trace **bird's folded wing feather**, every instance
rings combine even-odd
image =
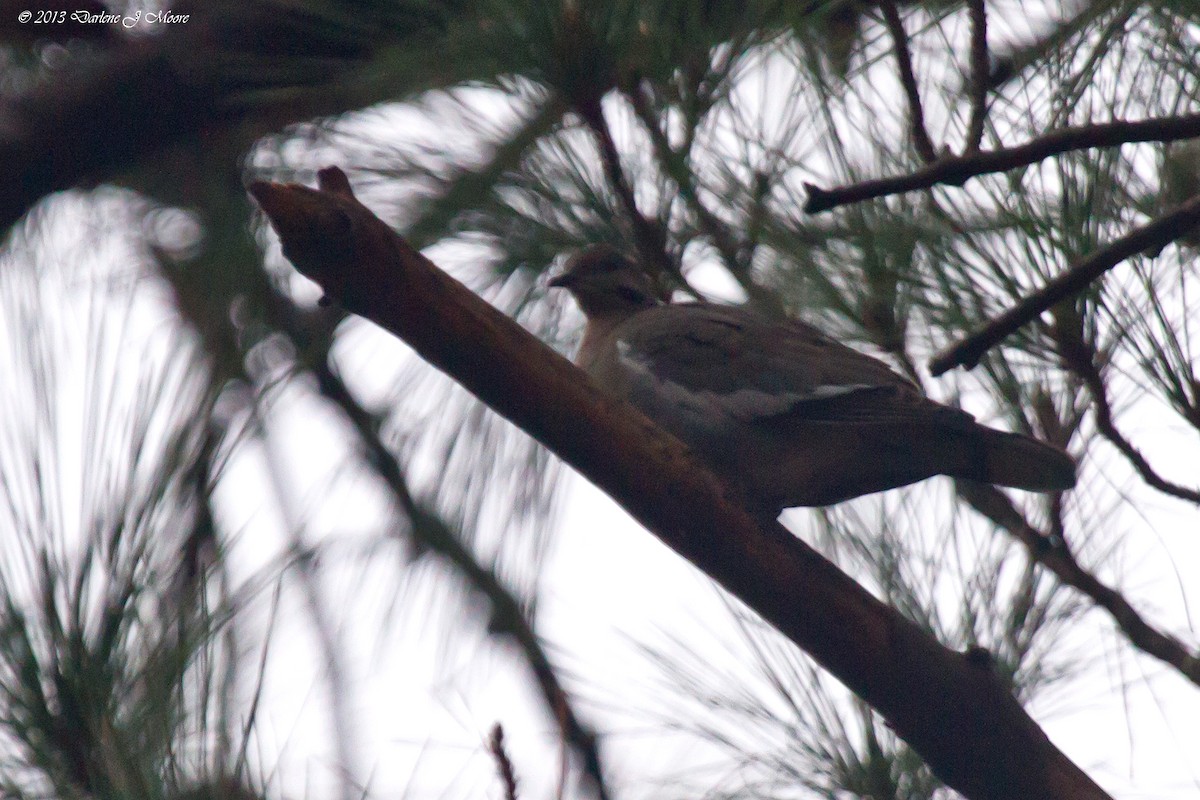
[[[772,320],[738,308],[701,304],[681,304],[656,308],[637,315],[617,331],[617,356],[627,371],[629,380],[642,389],[674,395],[684,393],[705,404],[713,404],[734,418],[751,421],[791,415],[828,421],[878,421],[929,420],[931,414],[946,414],[970,422],[970,415],[937,405],[924,398],[914,385],[892,371],[886,364],[834,341],[817,330],[800,322]]]

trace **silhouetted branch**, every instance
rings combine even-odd
[[[986,115],[990,65],[987,40],[987,21],[985,0],[971,0],[967,3],[971,22],[970,78],[971,110],[964,152],[978,152],[982,140]]]
[[[866,181],[830,189],[825,189],[805,183],[808,199],[803,210],[813,215],[843,205],[905,192],[930,188],[940,184],[960,186],[972,178],[987,174],[1002,172],[1033,164],[1062,153],[1094,147],[1113,147],[1131,143],[1154,141],[1165,142],[1200,137],[1200,113],[1130,122],[1121,121],[1064,128],[1014,147],[958,155],[944,154],[935,161],[909,174]]]
[[[960,481],[957,485],[958,494],[980,513],[1023,544],[1032,558],[1051,572],[1065,584],[1078,590],[1107,612],[1132,645],[1172,667],[1194,684],[1200,685],[1200,654],[1190,649],[1180,640],[1155,628],[1131,605],[1121,592],[1103,583],[1078,563],[1061,537],[1044,533],[1031,526],[1003,492],[990,485]]]
[[[1086,341],[1078,325],[1068,325],[1059,317],[1052,330],[1064,366],[1082,380],[1092,398],[1097,431],[1120,451],[1148,485],[1164,493],[1200,505],[1200,491],[1167,480],[1157,473],[1143,454],[1118,429],[1115,422],[1105,380],[1098,365],[1098,355],[1093,344]]]
[[[731,490],[700,465],[685,447],[632,407],[603,394],[585,374],[427,260],[355,199],[344,174],[334,167],[319,172],[320,189],[257,182],[250,188],[281,237],[285,255],[332,298],[403,339],[431,364],[444,371],[497,412],[540,441],[612,497],[659,538],[747,604],[879,712],[947,784],[969,798],[994,800],[1109,797],[1056,748],[987,665],[952,651],[880,601],[773,520],[755,519],[735,500]]]
[[[677,265],[668,253],[666,233],[658,222],[644,215],[639,211],[631,185],[621,165],[620,156],[600,104],[600,99],[589,97],[585,100],[577,100],[574,108],[592,132],[599,148],[604,172],[618,199],[629,223],[637,253],[643,264],[654,268],[661,275],[669,275],[676,279],[681,287],[687,286]]]
[[[922,160],[928,163],[936,161],[937,153],[926,128],[920,95],[908,45],[908,37],[904,29],[895,0],[882,0],[879,4],[887,27],[893,40],[893,45],[898,65],[899,77],[908,101],[911,134],[915,149]]]
[[[1161,217],[1119,238],[1074,265],[1040,289],[1026,296],[1000,315],[948,347],[931,359],[929,366],[932,376],[938,376],[957,366],[974,367],[986,352],[1009,335],[1056,304],[1077,294],[1108,270],[1128,258],[1149,249],[1162,248],[1200,223],[1200,195]]]
[[[168,43],[175,35],[171,33],[120,46],[113,54],[81,64],[69,64],[61,78],[24,95],[0,99],[0,114],[4,121],[0,135],[0,169],[6,177],[0,184],[0,231],[6,230],[43,196],[133,162],[196,132],[200,126],[217,120],[218,93],[215,88],[184,79],[169,56]]]
[[[643,92],[631,88],[624,93],[649,136],[657,158],[666,173],[675,183],[681,196],[696,217],[701,232],[708,237],[721,256],[729,273],[739,284],[755,307],[770,314],[783,315],[783,308],[778,295],[755,282],[749,268],[749,256],[753,251],[747,250],[747,258],[742,258],[740,245],[725,223],[705,205],[696,188],[692,171],[684,164],[680,155],[674,151],[658,123],[658,118]]]
[[[517,782],[514,768],[504,746],[504,736],[503,729],[500,723],[496,723],[493,727],[489,736],[488,748],[495,761],[504,791],[504,800],[517,800]]]
[[[490,632],[506,635],[514,642],[530,668],[548,711],[559,725],[563,738],[578,755],[601,800],[608,797],[595,734],[580,721],[536,633],[530,625],[520,603],[493,571],[482,564],[440,517],[427,510],[412,496],[399,461],[377,436],[382,422],[359,404],[344,383],[329,367],[327,359],[320,359],[312,366],[321,394],[340,408],[354,427],[370,464],[385,483],[410,522],[415,543],[445,558],[467,581],[471,588],[486,597],[491,607]]]

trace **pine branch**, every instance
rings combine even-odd
[[[974,367],[986,352],[1005,338],[1055,305],[1076,295],[1114,266],[1131,257],[1147,250],[1160,249],[1200,224],[1200,194],[1169,213],[1117,239],[1080,261],[1041,288],[1027,295],[1006,311],[948,347],[931,359],[929,366],[932,375],[936,377],[957,366]]]
[[[898,67],[899,77],[907,98],[909,109],[910,131],[915,149],[923,161],[930,163],[937,161],[937,153],[926,128],[920,95],[908,45],[908,37],[904,29],[895,0],[881,0],[880,5],[886,26],[891,34]]]
[[[1112,147],[1141,142],[1167,142],[1200,137],[1200,113],[1135,121],[1119,121],[1063,128],[1014,147],[987,151],[968,152],[958,156],[945,154],[923,167],[906,175],[870,180],[825,190],[808,182],[804,184],[808,197],[804,207],[805,213],[814,214],[852,203],[943,185],[961,186],[972,178],[1011,170],[1037,163],[1053,156],[1081,149]]]
[[[412,495],[399,462],[377,437],[380,422],[358,403],[340,378],[323,361],[313,366],[321,394],[339,406],[353,425],[373,467],[384,481],[409,520],[417,542],[450,562],[474,590],[486,597],[492,610],[489,632],[507,635],[516,645],[530,668],[547,708],[559,724],[563,738],[579,756],[600,800],[608,798],[595,735],[578,717],[539,638],[529,623],[519,601],[494,572],[482,564],[439,517],[424,508]]]
[[[1081,592],[1106,611],[1129,641],[1137,648],[1169,665],[1194,684],[1200,685],[1200,654],[1190,649],[1180,640],[1155,628],[1133,607],[1121,592],[1105,584],[1078,563],[1061,537],[1044,533],[1031,526],[1003,492],[990,485],[959,481],[956,487],[958,494],[976,510],[1022,543],[1032,559],[1053,573],[1059,580]]]
[[[987,20],[985,0],[969,0],[968,7],[971,23],[970,78],[971,110],[964,153],[978,152],[982,141],[987,110],[987,99],[989,79],[989,56],[987,38]]]
[[[602,110],[599,98],[589,95],[574,101],[574,108],[591,131],[597,143],[605,175],[620,203],[633,234],[632,238],[640,258],[645,265],[653,267],[659,275],[670,275],[678,281],[680,286],[686,286],[678,267],[668,252],[666,232],[658,222],[642,214],[638,209],[632,187],[621,164],[620,155]]]
[[[1081,379],[1092,399],[1097,431],[1121,453],[1148,485],[1168,495],[1196,504],[1200,504],[1200,491],[1165,479],[1153,467],[1143,454],[1117,427],[1109,397],[1107,384],[1099,366],[1099,354],[1094,345],[1084,339],[1080,324],[1067,324],[1062,315],[1057,315],[1052,333],[1064,366]]]
[[[1055,493],[1050,496],[1050,532],[1043,532],[1033,527],[1017,509],[1007,495],[993,486],[969,481],[955,481],[956,495],[1023,545],[1031,560],[1054,574],[1062,583],[1075,589],[1107,612],[1132,645],[1179,671],[1187,679],[1200,686],[1200,654],[1191,650],[1180,640],[1156,628],[1146,620],[1118,590],[1106,585],[1077,562],[1067,545],[1062,513],[1064,493]],[[1065,448],[1071,436],[1049,408],[1038,415],[1044,429],[1049,433],[1049,441]],[[905,349],[901,348],[895,353],[908,368],[906,372],[915,385],[922,386],[921,376],[912,366]],[[1056,324],[1056,340],[1062,340],[1061,326]],[[1077,419],[1067,424],[1070,430],[1078,427]]]
[[[281,236],[285,255],[331,297],[399,337],[506,418],[540,441],[616,500],[655,535],[759,613],[878,711],[946,783],[971,799],[1102,798],[1109,796],[1053,745],[987,665],[950,650],[878,600],[775,521],[754,518],[733,500],[730,490],[697,463],[683,445],[631,407],[603,395],[581,371],[429,262],[355,199],[344,173],[333,167],[319,172],[319,189],[259,182],[249,187]]]
[[[332,342],[332,329],[342,315],[321,312],[324,323],[315,332],[299,317],[303,313],[285,297],[272,288],[266,302],[269,320],[301,345],[318,345],[319,352],[309,354],[311,370],[316,378],[319,392],[342,411],[354,429],[371,467],[383,481],[412,526],[411,534],[419,547],[436,553],[452,565],[474,590],[486,598],[493,612],[488,631],[511,638],[530,668],[548,711],[558,723],[564,740],[578,755],[601,800],[608,797],[595,734],[580,720],[539,638],[527,619],[519,601],[494,572],[482,564],[443,520],[423,507],[411,493],[400,462],[378,436],[382,421],[361,405],[342,380],[329,366],[328,352]]]
[[[668,177],[675,182],[680,194],[698,221],[700,230],[711,242],[721,256],[728,272],[740,285],[753,305],[766,313],[778,316],[783,314],[783,308],[777,294],[765,289],[754,280],[750,268],[750,258],[754,251],[749,248],[743,249],[731,231],[702,200],[695,185],[694,177],[683,160],[682,155],[674,151],[658,123],[656,115],[645,93],[637,90],[626,90],[624,94],[650,138],[656,157]]]

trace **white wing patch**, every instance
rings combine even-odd
[[[651,360],[624,340],[618,340],[616,345],[619,362],[632,373],[640,378],[640,382],[655,395],[654,402],[676,407],[676,413],[704,415],[718,411],[741,421],[746,421],[785,414],[803,403],[821,401],[881,387],[869,384],[823,384],[800,391],[773,391],[751,387],[739,388],[732,392],[696,391],[674,381],[666,380],[653,372]]]

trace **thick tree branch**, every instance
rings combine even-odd
[[[436,267],[357,202],[342,171],[328,168],[320,173],[321,190],[256,182],[250,189],[280,233],[286,257],[341,304],[392,332],[494,409],[532,435],[609,494],[660,539],[750,606],[876,709],[948,785],[974,800],[1025,800],[1029,798],[1104,798],[1108,795],[1054,747],[988,666],[948,649],[877,599],[774,521],[755,520],[682,445],[628,405],[602,394],[583,373]]]
[[[218,121],[218,95],[215,88],[183,79],[161,40],[169,35],[122,45],[109,58],[72,68],[63,79],[39,88],[26,95],[0,102],[0,165],[6,178],[0,184],[0,230],[6,230],[45,194],[72,186],[85,179],[103,176],[194,133],[199,125]]]
[[[986,352],[1016,330],[1036,318],[1056,304],[1077,294],[1110,269],[1130,257],[1149,249],[1160,249],[1200,224],[1200,195],[1161,217],[1115,240],[1074,265],[1040,289],[1026,296],[999,316],[983,325],[939,353],[930,361],[929,368],[933,376],[938,376],[957,366],[974,367]]]
[[[431,86],[420,69],[390,70],[377,67],[390,63],[388,47],[405,48],[415,38],[425,48],[430,36],[443,36],[440,14],[423,14],[380,6],[380,14],[360,14],[349,4],[331,5],[328,14],[315,15],[303,4],[286,2],[248,3],[231,0],[175,0],[170,10],[190,14],[187,24],[146,24],[131,36],[119,26],[92,24],[74,30],[105,38],[104,46],[70,54],[27,91],[0,93],[0,232],[8,229],[47,193],[114,179],[150,194],[187,192],[195,176],[174,174],[178,152],[220,147],[243,152],[263,136],[298,122],[357,109]],[[105,5],[94,0],[17,3],[4,0],[0,34],[19,28],[34,37],[63,35],[69,25],[19,24],[18,10],[69,6],[72,11]],[[476,77],[466,60],[437,63],[434,87]]]
[[[937,153],[926,128],[920,95],[908,45],[908,39],[895,0],[881,0],[880,5],[886,26],[891,34],[898,67],[900,81],[907,97],[909,109],[910,132],[915,149],[923,161],[930,163],[937,159]]]
[[[1121,121],[1064,128],[1015,147],[969,153],[958,156],[947,154],[910,174],[866,181],[825,190],[812,184],[804,184],[809,197],[803,209],[808,213],[814,214],[844,205],[895,194],[929,188],[942,184],[960,186],[971,178],[1027,166],[1066,152],[1096,147],[1116,147],[1124,144],[1153,141],[1167,142],[1200,137],[1200,113],[1135,121]]]

